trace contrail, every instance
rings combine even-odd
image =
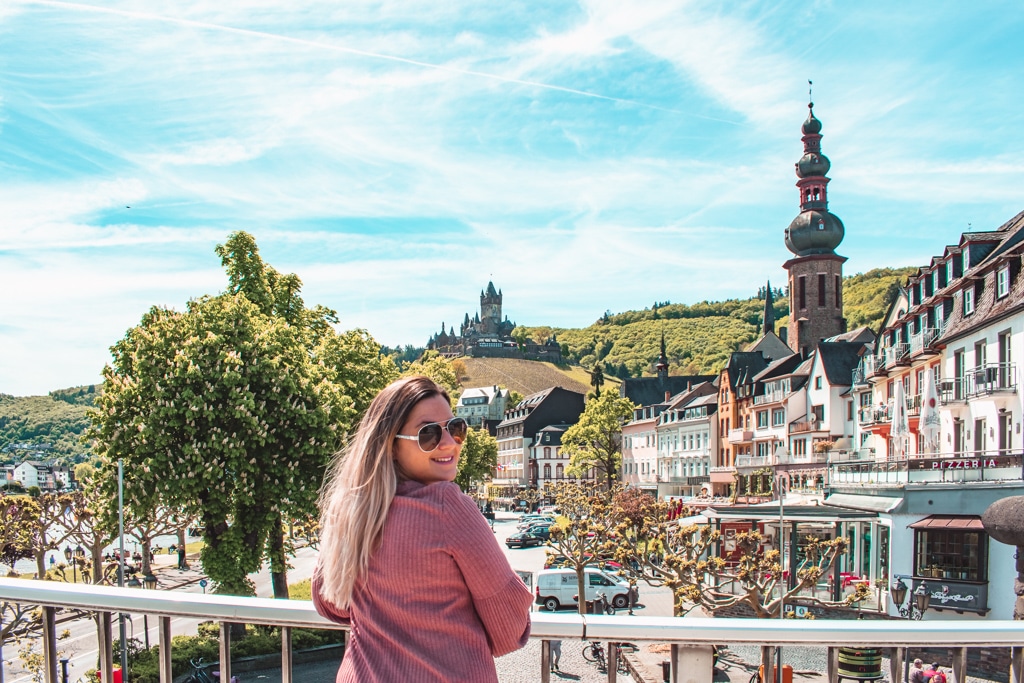
[[[552,84],[503,76],[495,74],[368,51],[277,34],[143,12],[101,7],[86,4],[53,0],[27,0],[26,4],[40,5],[80,11],[114,15],[146,21],[154,21],[207,30],[217,31],[252,37],[275,40],[281,42],[406,64],[422,68],[439,70],[457,74],[543,89],[677,114],[735,125],[741,125],[735,121],[687,112],[628,99],[620,98]]]

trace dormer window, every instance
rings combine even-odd
[[[973,314],[975,307],[975,300],[974,302],[975,293],[973,285],[963,289],[963,312],[965,316]]]
[[[1009,265],[1005,265],[998,270],[996,274],[996,298],[1002,298],[1009,294],[1010,272]]]
[[[954,269],[953,258],[951,257],[949,261],[946,262],[946,277],[947,283],[953,282],[955,278],[955,273]]]

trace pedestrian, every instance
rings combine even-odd
[[[320,615],[351,627],[348,646],[337,677],[337,683],[441,683],[449,681],[498,682],[494,658],[521,648],[529,640],[532,593],[510,567],[496,539],[473,502],[454,482],[467,426],[465,419],[453,417],[448,392],[424,376],[405,377],[388,386],[372,401],[353,437],[334,465],[321,493],[321,543],[312,585],[313,602]]]
[[[551,640],[550,645],[551,671],[560,671],[559,665],[560,661],[562,641],[560,640]]]
[[[915,659],[911,668],[909,678],[909,683],[924,683],[924,678],[923,661],[920,659]]]
[[[178,570],[184,570],[188,568],[186,560],[186,550],[184,545],[180,545],[182,546],[178,546],[177,552],[178,560]]]

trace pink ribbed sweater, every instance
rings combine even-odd
[[[314,578],[312,595],[317,611],[331,620],[352,625],[349,641],[337,678],[337,683],[497,683],[494,658],[521,648],[529,640],[532,594],[510,567],[493,534],[474,502],[451,482],[424,485],[413,481],[400,482],[383,531],[381,545],[371,558],[367,575],[356,583],[349,611],[341,610],[320,598],[318,575]]]

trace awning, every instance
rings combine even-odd
[[[902,503],[903,499],[898,497],[892,497],[846,494],[832,494],[823,501],[827,505],[858,510],[889,513]]]
[[[932,515],[909,525],[909,528],[916,529],[941,529],[958,530],[985,531],[980,516],[962,516],[940,515]]]
[[[687,526],[692,524],[705,525],[709,523],[708,518],[701,514],[699,514],[686,517],[673,520],[681,526]]]

